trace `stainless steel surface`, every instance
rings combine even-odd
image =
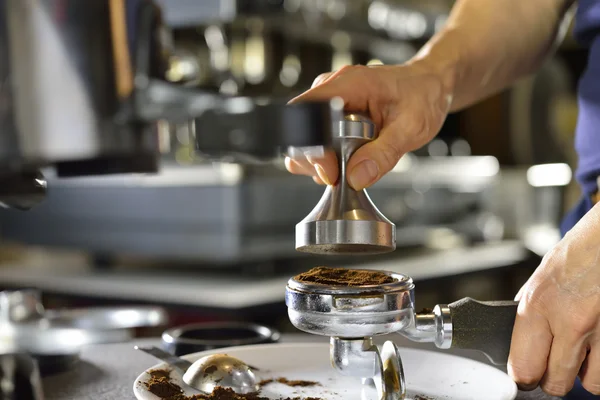
[[[19,400],[23,399],[32,400],[45,400],[43,392],[42,382],[39,369],[36,360],[25,354],[0,354],[0,384],[2,400]]]
[[[307,217],[296,225],[296,247],[298,251],[316,254],[375,254],[393,251],[396,247],[396,226],[382,214],[373,203],[365,190],[357,191],[351,188],[348,183],[346,166],[350,158],[358,148],[377,137],[376,127],[373,122],[359,115],[349,114],[339,123],[339,130],[333,138],[333,148],[337,156],[340,173],[337,183],[327,187],[320,201]]]
[[[406,394],[405,378],[400,355],[396,345],[389,341],[385,342],[380,350],[373,342],[372,338],[354,339],[347,339],[332,337],[330,343],[330,356],[333,367],[341,374],[362,379],[363,384],[375,384],[380,400],[394,400],[403,399]]]
[[[395,400],[404,399],[406,395],[406,385],[404,371],[399,350],[396,344],[391,341],[387,341],[381,346],[380,355],[382,366],[382,382],[385,386],[383,392],[385,395],[385,400]]]
[[[15,323],[24,322],[41,318],[44,314],[44,308],[41,302],[41,296],[38,290],[31,289],[27,290],[4,291],[0,292],[0,320]]]
[[[192,126],[188,140],[198,144],[189,148],[190,155],[197,148],[218,159],[235,156],[244,162],[259,163],[278,157],[280,147],[326,145],[330,135],[329,111],[314,103],[286,107],[287,99],[280,95],[270,96],[268,100],[245,96],[229,98],[214,92],[206,82],[204,87],[186,85],[173,77],[174,70],[184,68],[172,46],[172,37],[161,19],[160,10],[152,1],[131,0],[71,2],[1,0],[0,5],[0,81],[5,82],[0,89],[4,106],[0,111],[0,181],[3,185],[0,195],[1,204],[27,210],[46,196],[43,179],[34,179],[37,169],[53,166],[61,177],[100,175],[120,173],[154,173],[158,171],[160,156],[167,151],[158,128],[168,123]],[[213,131],[225,131],[233,134],[214,136]],[[261,141],[257,139],[257,130],[262,133]],[[266,115],[270,115],[269,124],[264,123]]]
[[[225,354],[216,354],[203,357],[192,363],[170,354],[155,347],[146,347],[136,346],[135,349],[145,352],[167,363],[177,369],[177,371],[183,375],[183,381],[191,387],[203,393],[208,394],[212,393],[216,386],[230,388],[237,393],[244,394],[257,392],[260,389],[257,378],[251,368],[241,361]]]
[[[394,283],[378,285],[347,287],[303,283],[291,278],[286,288],[286,302],[290,321],[297,328],[308,333],[343,338],[365,338],[393,333],[398,333],[415,342],[426,343],[434,343],[438,348],[449,349],[452,342],[452,322],[448,305],[436,305],[431,313],[416,314],[414,306],[415,301],[414,284],[410,277],[386,271],[376,271],[397,279]],[[371,270],[362,270],[366,272],[376,272]]]
[[[67,326],[78,327],[83,329],[100,330],[125,329],[147,326],[159,326],[163,324],[167,321],[167,316],[164,310],[158,307],[144,306],[139,306],[135,307],[90,308],[57,310],[49,310],[45,312],[44,318],[51,327],[54,326],[60,327]]]
[[[47,181],[41,173],[37,172],[24,172],[14,174],[4,175],[0,172],[0,207],[11,208],[22,211],[29,210],[35,206],[39,205],[46,197],[47,191]]]
[[[330,356],[333,367],[339,372],[344,375],[360,378],[363,384],[367,386],[375,386],[380,400],[395,400],[404,399],[406,394],[405,379],[399,352],[395,344],[389,341],[385,342],[380,350],[373,342],[372,338],[356,339],[349,339],[331,338],[330,347]]]
[[[141,351],[150,355],[168,364],[176,370],[179,374],[183,376],[186,372],[192,365],[192,363],[182,358],[173,355],[157,347],[153,346],[134,346],[135,349]]]
[[[130,175],[61,179],[49,173],[45,173],[53,193],[42,204],[25,213],[14,210],[0,210],[4,237],[16,241],[45,246],[76,248],[91,252],[109,254],[125,253],[143,256],[192,260],[201,262],[230,263],[303,257],[302,253],[295,251],[295,225],[313,209],[323,194],[323,188],[306,177],[294,176],[272,167],[249,167],[236,164],[219,163],[214,165],[179,166],[167,164],[157,175]],[[396,238],[397,246],[428,246],[437,240],[436,231],[442,229],[453,232],[468,241],[491,241],[503,238],[503,221],[489,211],[488,199],[499,199],[489,195],[489,190],[499,178],[496,159],[488,157],[429,159],[407,155],[397,168],[368,190],[369,196],[383,214],[397,226]],[[510,206],[507,212],[518,209]],[[112,206],[118,200],[120,207]]]
[[[156,153],[155,141],[151,133],[152,127],[147,125],[119,123],[119,115],[124,111],[122,107],[133,91],[135,74],[133,66],[135,54],[132,44],[139,40],[152,40],[140,37],[140,10],[145,7],[144,2],[127,0],[121,4],[101,0],[92,0],[81,2],[58,3],[50,0],[1,0],[0,15],[4,32],[0,35],[2,55],[1,60],[2,81],[10,83],[1,86],[2,97],[13,104],[1,108],[3,126],[1,138],[11,143],[1,146],[4,173],[11,168],[4,163],[13,159],[32,166],[53,162],[95,159],[108,156],[128,156],[133,163],[136,156]]]
[[[276,98],[285,100],[309,86],[314,76],[325,70],[336,69],[344,63],[400,63],[414,54],[415,46],[408,40],[428,38],[442,23],[450,7],[441,2],[377,3],[337,1],[329,6],[314,1],[266,2],[208,0],[198,7],[192,0],[157,1],[174,36],[160,22],[151,2],[90,0],[84,6],[79,2],[58,3],[52,0],[0,1],[1,17],[6,23],[0,33],[2,45],[1,77],[7,82],[0,90],[9,105],[2,110],[0,168],[5,166],[22,180],[22,175],[49,164],[57,164],[60,175],[156,171],[159,152],[178,163],[202,162],[201,152],[194,152],[194,140],[204,145],[212,156],[230,158],[241,153],[240,160],[273,154],[275,148],[254,130],[273,123],[259,111],[241,117],[231,109],[257,106]],[[49,182],[54,193],[31,215],[7,215],[3,225],[6,236],[33,244],[82,248],[104,255],[124,252],[142,255],[233,262],[242,260],[290,257],[293,227],[319,199],[314,187],[299,196],[267,194],[285,191],[299,182],[288,177],[273,181],[261,178],[247,183],[246,177],[253,172],[243,171],[244,178],[233,179],[241,184],[199,188],[191,183],[173,188],[106,186],[93,193],[86,184]],[[440,215],[447,209],[431,204],[443,197],[431,192],[425,202],[409,181],[408,189],[397,190],[397,182],[384,188],[380,194],[370,192],[381,210],[393,223],[406,222],[413,225]],[[358,236],[358,240],[376,241],[381,228],[387,241],[395,232],[388,232],[386,224],[333,224],[332,229]],[[28,209],[44,196],[43,186],[25,174],[26,202],[3,196],[0,189],[0,201]],[[478,237],[489,235],[470,220],[451,229],[466,230]],[[425,29],[416,31],[390,24],[389,16],[399,20],[410,19]],[[466,208],[474,201],[471,194],[460,193]],[[278,108],[275,117],[288,113],[289,107]],[[202,197],[202,210],[197,211],[196,198]],[[64,228],[58,233],[54,228],[58,223]],[[236,96],[233,100],[216,93]],[[252,196],[249,208],[245,198]],[[315,129],[304,129],[306,135]],[[111,207],[117,201],[122,207]]]
[[[431,313],[416,314],[412,324],[401,331],[399,333],[407,338],[416,342],[434,342],[438,348],[445,349],[450,348],[452,341],[452,323],[450,315],[450,311],[447,305],[436,305]]]
[[[437,348],[446,349],[453,347],[467,348],[484,352],[492,362],[500,364],[507,362],[517,303],[511,302],[479,302],[468,297],[448,305],[436,305],[432,312],[415,313],[414,302],[414,285],[410,277],[386,271],[376,271],[395,279],[395,282],[378,285],[351,286],[304,283],[291,277],[286,288],[286,302],[290,321],[297,328],[308,333],[331,337],[331,361],[338,371],[346,375],[370,378],[374,376],[372,349],[370,345],[374,336],[398,333],[411,340],[421,343],[433,343]],[[390,343],[385,353],[388,365],[384,364],[384,384],[400,386],[400,359],[396,365],[389,359],[395,352]],[[371,270],[363,270],[360,272],[376,272]],[[384,357],[378,354],[375,358]]]
[[[215,387],[219,386],[233,389],[235,392],[243,394],[257,392],[260,388],[258,384],[258,380],[251,368],[236,358],[222,354],[218,354],[204,357],[196,361],[185,374],[183,378],[190,386],[199,388],[206,393],[212,393]],[[214,369],[214,372],[206,372]]]
[[[200,323],[194,323],[170,328],[163,332],[161,336],[164,349],[177,356],[211,349],[278,342],[280,338],[280,332],[270,327],[253,323],[237,322],[204,322]]]
[[[387,273],[396,281],[388,284],[355,287],[333,286],[300,282],[293,278],[289,280],[286,289],[286,303],[290,320],[297,329],[313,334],[330,336],[330,357],[333,367],[342,374],[361,378],[373,380],[381,400],[395,400],[404,398],[406,391],[404,376],[398,351],[393,343],[387,341],[380,351],[374,344],[372,337],[401,331],[414,323],[414,285],[411,278],[399,274]]]
[[[371,378],[378,375],[381,365],[378,352],[373,342],[372,338],[356,339],[346,339],[332,336],[330,340],[331,360],[333,366],[340,374],[350,376],[362,378]]]
[[[393,283],[383,285],[356,287],[339,287],[299,282],[293,278],[288,281],[285,298],[290,320],[295,327],[303,331],[314,334],[345,338],[359,338],[392,333],[403,329],[410,325],[413,318],[414,308],[414,285],[411,278],[400,274],[390,273],[397,281]]]
[[[157,307],[127,307],[63,310],[44,311],[38,292],[31,290],[25,291],[0,292],[0,354],[20,352],[37,355],[76,355],[84,345],[123,341],[131,338],[130,328],[163,325],[167,320],[166,311]]]
[[[77,355],[83,346],[99,343],[119,342],[130,338],[130,336],[121,331],[96,331],[79,328],[55,327],[46,327],[43,320],[39,322],[23,324],[16,324],[0,323],[0,354],[23,352],[38,355]]]

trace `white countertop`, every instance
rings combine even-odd
[[[44,393],[47,400],[70,400],[74,399],[105,400],[134,400],[132,386],[137,376],[146,369],[158,363],[154,358],[133,349],[134,345],[160,345],[158,339],[139,339],[128,343],[112,344],[92,346],[84,349],[81,355],[81,362],[73,370],[47,378],[43,379]],[[297,343],[326,342],[329,338],[303,334],[282,335],[282,342]],[[393,339],[396,344],[401,347],[418,348],[443,352],[431,345],[416,344],[405,339],[398,335],[384,336],[385,340]],[[557,400],[557,398],[546,395],[539,389],[530,392],[519,392],[516,400]],[[487,359],[480,353],[464,350],[442,350],[445,352],[473,359],[488,364]],[[378,338],[377,342],[381,342],[383,338]]]

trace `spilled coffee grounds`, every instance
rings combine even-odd
[[[326,285],[352,287],[368,286],[386,284],[397,282],[397,279],[378,271],[356,270],[341,268],[317,267],[298,275],[293,278],[299,282]]]
[[[165,370],[154,370],[149,372],[151,377],[145,384],[149,391],[159,397],[163,399],[175,400],[179,400],[176,396],[182,395],[183,391],[179,386],[171,382],[169,375],[169,371]]]
[[[271,383],[276,382],[292,387],[311,387],[321,385],[317,382],[301,380],[289,380],[285,378],[279,378],[277,379],[270,379],[264,380],[259,383],[259,386],[263,387],[264,386]]]
[[[271,400],[267,397],[262,397],[259,393],[241,394],[235,393],[232,389],[220,387],[216,387],[210,395],[200,395],[187,396],[183,394],[183,390],[177,385],[171,382],[168,370],[154,370],[149,372],[151,377],[145,384],[149,391],[163,400]],[[280,378],[276,381],[291,386],[300,386],[305,387],[318,385],[318,382],[302,381],[292,381],[284,378]],[[309,397],[307,398],[295,397],[293,398],[283,398],[279,400],[323,400],[319,398]],[[265,380],[260,384],[267,384],[275,380]]]

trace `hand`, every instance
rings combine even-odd
[[[428,143],[439,131],[448,113],[451,101],[449,85],[444,84],[444,76],[420,62],[398,66],[347,66],[333,73],[323,74],[316,79],[311,89],[292,100],[291,102],[320,101],[340,97],[344,100],[346,111],[365,114],[371,118],[379,129],[379,136],[376,140],[361,147],[352,157],[347,165],[348,175],[348,183],[356,190],[361,190],[373,184],[393,168],[404,154],[417,149]],[[323,157],[317,158],[308,156],[306,160],[286,159],[286,167],[291,173],[312,176],[318,184],[333,184],[338,180],[339,172],[335,155],[330,151]]]
[[[508,369],[509,374],[522,389],[531,390],[539,386],[550,395],[563,396],[571,390],[578,374],[585,389],[594,394],[600,394],[600,204],[594,207],[544,258],[534,274],[522,288],[516,298],[520,303],[513,333]]]

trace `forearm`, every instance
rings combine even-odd
[[[451,111],[457,111],[483,99],[505,88],[518,79],[529,74],[539,67],[544,60],[553,50],[560,31],[560,27],[566,12],[574,0],[458,0],[444,29],[423,47],[412,62],[423,63],[441,72],[452,93]]]

